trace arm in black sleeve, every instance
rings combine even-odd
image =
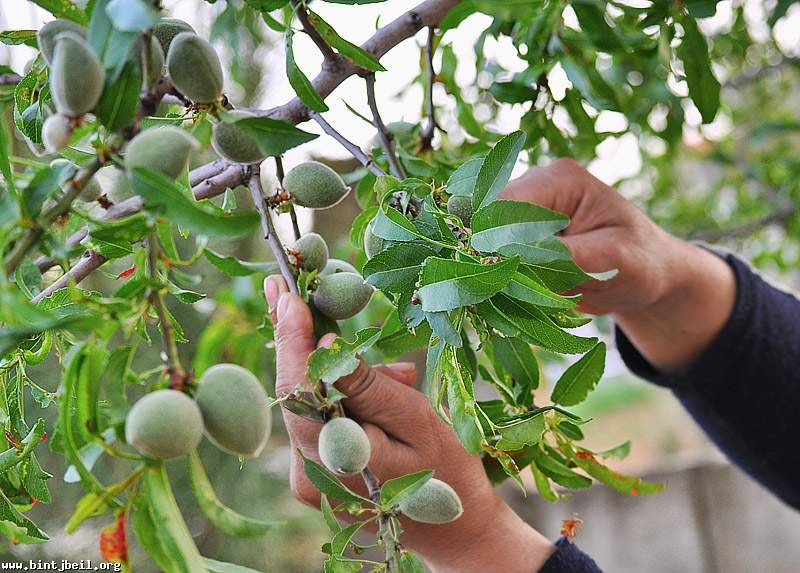
[[[540,570],[539,573],[603,573],[597,565],[589,556],[584,553],[566,537],[561,537],[555,542],[556,549]]]
[[[792,295],[768,284],[739,259],[729,255],[725,259],[734,270],[737,283],[737,294],[733,312],[720,334],[693,364],[681,371],[668,374],[660,373],[637,351],[618,327],[617,332],[618,347],[626,364],[637,375],[660,385],[670,388],[708,435],[732,461],[791,506],[800,508],[800,422],[800,301]]]

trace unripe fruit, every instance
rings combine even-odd
[[[373,293],[373,288],[365,282],[359,274],[347,272],[342,272],[328,275],[324,275],[319,278],[319,283],[313,297],[313,302],[316,308],[325,315],[334,320],[341,320],[352,317],[362,310],[368,303]]]
[[[369,439],[360,425],[351,419],[342,417],[338,417],[327,422],[323,427],[319,435],[318,446],[321,462],[332,472],[341,476],[355,475],[364,470],[369,462],[371,451]]]
[[[195,399],[201,411],[207,437],[219,448],[237,456],[252,457],[258,456],[265,446],[271,431],[271,412],[268,406],[268,397],[260,382],[249,370],[235,364],[218,364],[205,371],[199,381]]]
[[[359,274],[356,268],[348,262],[343,260],[330,258],[326,265],[320,273],[320,275],[329,275],[344,272]]]
[[[154,86],[159,79],[161,78],[165,62],[165,57],[164,52],[158,40],[155,36],[149,36],[149,40],[145,44],[142,36],[137,43],[138,55],[142,72],[142,81],[144,86]]]
[[[297,165],[286,174],[283,181],[283,185],[297,205],[317,209],[323,209],[331,207],[338,203],[345,197],[349,190],[340,176],[332,169],[326,165],[315,161],[309,161]]]
[[[296,256],[300,268],[308,272],[315,271],[321,271],[327,265],[329,254],[329,249],[324,239],[318,233],[306,233],[292,245],[291,250]]]
[[[473,213],[473,209],[471,197],[454,195],[447,200],[447,209],[448,213],[458,216],[467,228],[469,227]]]
[[[43,122],[41,135],[46,151],[50,153],[58,152],[67,147],[70,143],[74,129],[70,119],[67,116],[57,113],[50,116]]]
[[[99,198],[102,194],[102,188],[97,180],[97,176],[95,174],[85,185],[79,194],[78,199],[85,202],[92,202]],[[57,158],[50,162],[50,168],[58,168],[72,163],[68,160],[63,158]]]
[[[431,524],[441,524],[451,522],[461,516],[463,509],[461,501],[457,493],[446,483],[432,477],[418,490],[400,502],[399,507],[402,513],[414,521]]]
[[[385,240],[382,238],[374,234],[373,230],[374,224],[374,219],[365,227],[364,238],[364,248],[367,258],[370,259],[385,248]]]
[[[226,123],[221,121],[214,125],[211,143],[215,151],[224,158],[234,163],[247,164],[262,162],[267,156],[258,147],[256,140],[235,123]],[[255,117],[252,113],[241,111],[234,111],[229,113],[239,118],[250,117]]]
[[[216,52],[208,42],[191,32],[183,32],[174,37],[170,45],[167,57],[167,68],[168,74],[173,84],[180,93],[194,103],[203,104],[209,104],[218,100],[222,93],[223,87],[223,73],[221,64]]]
[[[125,155],[125,165],[128,170],[138,167],[145,167],[162,173],[172,179],[177,179],[187,167],[191,154],[199,148],[199,144],[186,130],[173,126],[163,126],[142,131],[129,143]]]
[[[125,421],[125,431],[126,441],[142,454],[153,459],[169,459],[184,455],[195,449],[202,439],[203,425],[201,413],[196,403],[184,393],[169,389],[154,391],[140,399],[130,410]]]
[[[184,32],[195,33],[194,28],[186,22],[175,18],[162,18],[153,30],[153,34],[160,44],[164,54],[168,53],[172,40],[179,34]]]
[[[87,36],[87,32],[85,28],[73,21],[65,19],[57,19],[44,24],[37,34],[37,42],[41,54],[48,66],[52,64],[55,47],[55,37],[64,32],[71,32],[76,34],[85,39]]]
[[[108,188],[107,195],[109,200],[113,203],[119,203],[133,196],[134,194],[130,179],[125,172],[120,170],[115,167],[108,167],[101,169],[101,173],[108,177]]]
[[[55,37],[55,45],[50,74],[50,86],[52,98],[58,111],[63,114],[73,117],[81,116],[93,110],[101,97],[104,86],[104,73],[98,57],[82,36],[73,32],[62,32]]]

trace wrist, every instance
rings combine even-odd
[[[433,573],[482,573],[486,571],[502,571],[506,573],[534,573],[540,569],[554,551],[556,546],[523,520],[498,497],[497,501],[498,507],[494,512],[485,512],[479,521],[474,524],[473,532],[459,532],[457,539],[448,544],[451,551],[434,556],[424,556]]]
[[[735,302],[736,284],[733,271],[724,259],[700,247],[670,236],[671,245],[667,247],[668,261],[664,266],[662,288],[652,303],[643,308],[614,314],[616,322],[633,344],[653,366],[662,371],[673,371],[689,365],[712,342],[729,318]]]

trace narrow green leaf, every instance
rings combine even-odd
[[[455,170],[447,181],[447,192],[452,195],[467,196],[472,196],[477,180],[478,174],[485,158],[477,157],[468,160]]]
[[[312,110],[318,112],[328,111],[328,107],[321,96],[317,92],[309,79],[297,65],[294,57],[293,46],[293,30],[290,26],[286,28],[285,41],[286,63],[286,69],[289,82],[295,92],[304,104]]]
[[[684,37],[676,52],[683,63],[690,97],[699,110],[704,124],[713,121],[720,106],[720,84],[712,70],[707,41],[698,27],[694,18],[689,15],[685,15],[679,20],[684,30]]]
[[[536,280],[520,272],[516,272],[508,284],[502,292],[516,299],[542,307],[561,309],[573,308],[577,303],[580,297],[576,296],[567,297],[556,294]]]
[[[365,522],[359,522],[348,525],[335,534],[330,544],[331,548],[331,555],[336,556],[342,556],[347,549],[353,537],[363,526]]]
[[[57,18],[64,18],[72,20],[80,24],[86,24],[87,20],[86,15],[82,9],[75,3],[68,0],[32,0],[33,3],[48,11]]]
[[[100,123],[112,131],[117,131],[129,125],[134,119],[139,100],[142,82],[139,67],[135,62],[130,61],[125,65],[123,70],[116,79],[107,81],[101,98],[94,113]]]
[[[429,312],[446,311],[465,306],[479,303],[486,300],[504,288],[512,278],[518,264],[518,258],[506,259],[494,264],[484,265],[434,257],[429,257],[423,264],[419,283],[421,287],[417,293],[424,311]]]
[[[494,335],[491,340],[495,360],[500,364],[503,369],[511,378],[515,384],[524,389],[531,390],[536,389],[539,384],[539,366],[536,358],[528,343],[516,338],[507,338]]]
[[[524,147],[526,136],[522,131],[516,131],[500,139],[484,159],[477,176],[472,202],[475,211],[494,201],[501,192],[509,180],[519,154]]]
[[[434,474],[434,470],[423,470],[414,473],[387,480],[381,487],[381,505],[385,508],[390,508],[396,505],[421,488]]]
[[[343,56],[349,60],[355,65],[370,71],[385,71],[385,69],[380,63],[376,57],[358,46],[349,42],[343,38],[325,21],[315,12],[308,10],[308,18],[313,27],[317,30],[326,43],[335,49]]]
[[[498,428],[501,438],[496,445],[498,449],[509,451],[519,450],[525,447],[539,443],[542,439],[545,428],[544,416],[540,413],[523,417],[504,424],[498,423]]]
[[[551,396],[551,402],[565,406],[573,406],[583,401],[594,388],[602,376],[605,364],[606,346],[604,342],[599,343],[565,371],[556,384]]]
[[[0,534],[15,543],[32,544],[44,543],[50,539],[48,535],[43,531],[32,521],[18,510],[2,491],[0,491]]]
[[[263,116],[259,117],[248,117],[235,121],[238,127],[254,138],[261,152],[266,155],[273,156],[278,156],[295,147],[316,139],[318,135],[306,132],[285,121]]]
[[[280,523],[260,520],[242,515],[223,504],[218,498],[206,473],[198,453],[195,451],[189,454],[189,474],[191,487],[199,506],[207,518],[219,529],[231,535],[239,537],[256,537],[264,535]]]
[[[516,243],[533,243],[547,239],[568,226],[569,218],[562,214],[528,202],[502,200],[493,202],[475,212],[472,218],[471,227],[473,232],[471,244],[476,250],[484,252],[498,252],[502,247]]]
[[[572,489],[581,489],[590,487],[593,484],[591,479],[577,473],[565,465],[560,461],[538,448],[532,449],[533,459],[533,463],[549,478],[560,485]]]
[[[357,333],[354,341],[349,342],[338,336],[327,348],[321,347],[312,352],[308,360],[308,379],[313,382],[320,380],[329,384],[335,383],[338,379],[355,371],[359,364],[358,354],[367,351],[381,337],[381,329],[376,327],[363,328]]]
[[[342,502],[371,503],[370,501],[350,490],[333,474],[322,465],[314,461],[307,458],[300,452],[304,465],[304,472],[313,485],[323,494]]]
[[[391,292],[400,292],[414,285],[422,267],[423,262],[428,258],[437,255],[434,251],[421,245],[408,243],[401,243],[392,245],[372,257],[365,265],[362,272],[366,283],[379,289]]]
[[[249,276],[256,273],[271,274],[279,272],[279,268],[276,262],[269,262],[259,263],[240,260],[232,256],[221,255],[209,249],[204,249],[203,253],[208,261],[225,274],[232,277]]]

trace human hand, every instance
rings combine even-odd
[[[530,573],[539,569],[553,551],[552,544],[518,517],[499,497],[485,475],[480,458],[465,451],[451,428],[436,415],[423,394],[413,388],[417,373],[413,364],[401,363],[371,367],[362,362],[355,372],[339,380],[335,386],[349,397],[343,401],[348,414],[361,424],[371,443],[370,469],[381,481],[425,469],[435,470],[435,477],[448,483],[460,496],[464,510],[461,517],[450,523],[439,525],[424,524],[401,518],[404,545],[419,553],[436,573],[487,573],[495,571],[506,573]],[[298,295],[289,293],[282,277],[269,277],[265,284],[265,292],[275,329],[277,352],[276,395],[280,396],[292,391],[298,386],[310,386],[306,374],[308,356],[315,348],[311,311]],[[304,475],[302,460],[295,452],[298,448],[306,457],[319,460],[317,445],[321,425],[284,410],[283,416],[291,441],[293,454],[290,471],[292,493],[302,502],[318,508],[321,495]],[[359,476],[342,479],[346,485],[362,495],[368,494]],[[328,334],[320,340],[319,345],[328,345],[335,336]]]
[[[659,227],[634,205],[571,159],[560,159],[545,167],[534,167],[507,185],[500,198],[532,202],[568,215],[572,220],[561,238],[570,249],[577,264],[589,273],[617,269],[619,274],[609,281],[587,281],[576,290],[584,296],[579,309],[594,314],[610,313],[640,351],[658,368],[667,369],[679,368],[692,360],[705,348],[721,329],[731,312],[735,296],[735,279],[729,266],[721,258],[701,248],[674,237]]]

